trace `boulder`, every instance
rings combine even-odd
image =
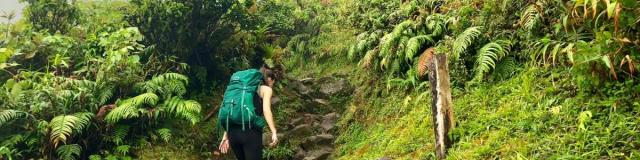
[[[324,77],[319,80],[319,91],[323,94],[331,96],[342,93],[346,93],[350,92],[350,86],[348,80],[340,78],[330,77]]]
[[[326,115],[321,119],[323,119],[321,124],[320,126],[324,132],[328,132],[336,128],[336,124],[339,117],[338,118],[338,114],[334,113],[330,113]]]
[[[307,152],[300,148],[296,148],[298,149],[295,149],[295,153],[296,152],[294,156],[294,159],[304,159],[307,154]]]
[[[303,84],[302,82],[298,81],[292,81],[292,83],[290,85],[291,88],[299,94],[302,95],[307,95],[311,92],[311,88],[308,87]]]
[[[312,150],[317,148],[326,147],[331,147],[333,144],[335,138],[333,135],[327,134],[322,134],[320,135],[312,136],[305,138],[301,145],[303,149],[308,150],[306,151]]]
[[[315,114],[307,113],[306,113],[302,116],[304,116],[305,122],[305,123],[310,124],[314,122],[320,121],[320,116]]]
[[[319,145],[328,146],[332,146],[335,139],[335,136],[334,136],[330,134],[321,134],[316,136],[316,143]]]

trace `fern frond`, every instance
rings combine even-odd
[[[93,114],[87,112],[83,113],[77,113],[73,115],[63,115],[53,118],[49,124],[50,132],[50,140],[56,147],[60,142],[64,142],[74,134],[81,133],[83,129],[87,127],[91,122],[92,117],[93,119]]]
[[[359,65],[363,68],[371,68],[373,61],[374,61],[377,54],[375,50],[369,50],[361,60],[359,63]]]
[[[536,5],[530,5],[525,10],[522,15],[519,23],[529,32],[536,28],[541,21],[542,19],[541,13],[539,11]]]
[[[170,113],[176,116],[176,117],[180,117],[185,119],[188,120],[194,124],[198,122],[200,118],[199,114],[201,110],[201,107],[199,103],[195,101],[191,100],[184,100],[176,97],[172,97],[174,98],[168,99],[164,102],[163,107]]]
[[[468,28],[456,37],[456,38],[453,44],[453,52],[452,57],[451,57],[453,61],[457,61],[462,54],[466,51],[468,47],[472,45],[475,40],[482,34],[482,27],[477,26],[479,27],[472,27]]]
[[[510,45],[510,41],[500,40],[498,41],[489,43],[482,47],[478,52],[478,56],[476,62],[475,72],[476,72],[475,76],[474,81],[480,81],[484,76],[484,74],[495,68],[497,61],[499,61],[509,53]]]
[[[73,160],[80,156],[82,149],[78,144],[71,144],[69,145],[63,145],[57,148],[56,153],[57,151],[58,157],[62,160]]]
[[[152,93],[145,93],[129,99],[128,99],[131,104],[137,106],[139,106],[145,104],[150,105],[154,105],[158,103],[159,98],[156,94]]]
[[[348,59],[351,60],[355,59],[356,53],[357,55],[356,50],[356,45],[351,45],[348,51],[347,56]]]
[[[418,61],[416,65],[416,73],[419,78],[424,79],[428,72],[428,61],[433,58],[433,56],[435,53],[435,48],[431,47],[431,48],[426,49],[420,56]]]
[[[503,79],[513,76],[518,69],[516,59],[512,57],[506,57],[498,63],[496,67],[495,72],[497,74],[498,78]]]
[[[165,97],[169,97],[172,95],[183,95],[186,91],[186,85],[188,85],[188,77],[181,74],[175,73],[166,73],[161,75],[153,77],[151,80],[141,83],[135,85],[136,89],[140,92],[149,92],[158,93]]]
[[[128,125],[117,125],[114,127],[113,136],[109,139],[117,145],[123,144],[125,138],[128,134],[130,126]]]
[[[383,38],[382,46],[380,51],[381,57],[383,57],[392,53],[395,48],[400,40],[403,36],[405,31],[409,29],[413,26],[414,22],[413,20],[407,20],[397,25],[396,26],[392,32],[392,33],[385,35]]]
[[[11,121],[22,118],[25,118],[29,116],[29,114],[25,112],[16,110],[2,110],[4,111],[0,111],[0,127],[6,124]]]
[[[125,100],[124,102],[123,102],[115,108],[105,116],[105,120],[110,123],[116,123],[121,120],[126,119],[132,118],[136,118],[140,116],[140,114],[137,106],[132,104],[130,101]]]
[[[0,144],[0,146],[4,146],[11,147],[13,148],[16,145],[26,140],[24,136],[19,134],[15,134],[8,137],[3,137],[7,139],[6,140],[2,140]],[[0,156],[2,155],[1,153]]]
[[[420,35],[422,36],[417,36],[412,38],[407,42],[406,49],[405,57],[407,61],[411,61],[420,50],[420,49],[424,48],[425,43],[427,43],[427,42],[431,44],[435,43],[431,36],[429,35]]]
[[[120,145],[115,148],[115,152],[121,155],[127,155],[130,151],[131,146],[127,145]]]
[[[157,130],[156,131],[160,137],[160,138],[166,142],[167,142],[171,139],[172,133],[171,135],[171,130],[166,128],[162,128]]]

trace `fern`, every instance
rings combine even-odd
[[[537,27],[540,22],[541,22],[542,18],[541,14],[538,9],[536,5],[530,5],[523,13],[522,15],[519,23],[523,26],[525,30],[530,32]]]
[[[198,122],[200,118],[199,115],[201,108],[200,104],[195,101],[191,100],[185,100],[175,97],[172,98],[167,100],[166,100],[163,106],[168,112],[178,117],[188,120],[194,124]]]
[[[359,63],[359,67],[360,66],[363,68],[371,68],[372,64],[375,60],[377,54],[376,50],[369,50],[361,60]]]
[[[142,94],[132,98],[128,99],[128,102],[132,104],[132,105],[139,106],[145,104],[150,105],[154,105],[158,103],[159,98],[156,94],[152,93],[144,93]]]
[[[130,151],[131,146],[127,145],[120,145],[115,148],[115,152],[121,155],[127,155]]]
[[[89,155],[89,160],[102,160],[102,157],[99,155],[91,155],[90,157]]]
[[[160,138],[166,142],[167,142],[171,139],[172,133],[171,135],[171,130],[166,128],[162,128],[157,130],[156,131],[160,137]]]
[[[431,47],[431,48],[426,49],[420,56],[417,62],[416,67],[416,76],[422,79],[427,75],[428,69],[428,61],[433,58],[433,56],[435,53],[435,48]]]
[[[453,61],[457,61],[462,54],[466,51],[468,47],[470,47],[473,43],[482,33],[482,27],[470,27],[457,36],[453,44],[453,53],[451,57]]]
[[[137,106],[136,106],[129,102],[123,102],[115,108],[105,116],[105,120],[110,123],[116,123],[123,119],[136,118],[140,116]]]
[[[427,43],[427,42],[432,44],[435,43],[431,36],[429,35],[423,35],[421,36],[417,36],[410,39],[407,43],[405,58],[409,61],[413,59],[415,57],[416,53],[420,52],[420,48],[424,48],[425,43]]]
[[[124,140],[127,135],[129,131],[130,127],[129,125],[116,125],[114,129],[112,138],[110,140],[114,142],[117,145],[123,144]]]
[[[177,73],[166,73],[161,75],[153,77],[151,80],[142,83],[136,84],[136,89],[140,92],[149,92],[158,93],[164,97],[169,97],[173,95],[182,95],[186,93],[186,87],[185,87],[188,83],[188,77]]]
[[[474,81],[479,82],[484,76],[484,74],[495,68],[497,62],[504,57],[509,54],[509,51],[511,43],[505,40],[501,40],[489,43],[482,47],[478,52],[477,61],[476,59],[475,76]]]
[[[49,128],[51,129],[50,134],[50,141],[56,146],[61,142],[66,142],[68,138],[70,138],[73,134],[77,134],[82,132],[84,128],[85,128],[90,124],[93,117],[92,113],[85,112],[83,113],[77,113],[73,115],[63,115],[53,118],[49,124]]]
[[[78,144],[72,144],[68,145],[63,145],[57,148],[56,152],[57,152],[59,158],[63,160],[71,160],[75,159],[80,156],[82,149]]]
[[[380,53],[382,57],[391,54],[400,40],[403,36],[405,31],[409,29],[414,25],[414,21],[410,20],[407,20],[397,25],[394,29],[392,33],[388,34],[383,37],[383,41]]]
[[[29,114],[25,112],[16,110],[2,110],[4,111],[0,111],[0,127],[6,124],[11,121],[22,118],[26,118],[29,117]]]
[[[511,57],[506,57],[508,58],[505,58],[498,63],[495,69],[496,76],[500,79],[505,79],[514,75],[518,69],[517,63],[515,58]]]

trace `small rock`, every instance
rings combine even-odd
[[[275,97],[275,96],[271,98],[271,104],[274,105],[279,104],[277,103],[281,102],[281,99],[279,97]]]
[[[303,85],[309,86],[314,84],[315,78],[306,78],[299,80]]]
[[[331,103],[330,102],[324,99],[314,99],[313,101],[320,104],[327,106]]]
[[[307,100],[306,102],[308,107],[313,108],[326,108],[330,104],[328,100],[322,99],[314,99],[312,100]]]
[[[296,118],[290,121],[290,124],[293,126],[297,126],[305,122],[303,120],[305,119],[302,117],[298,117],[300,118]]]
[[[393,160],[391,158],[385,157],[381,157],[383,158],[379,158],[376,160]]]

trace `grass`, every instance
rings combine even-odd
[[[533,67],[508,80],[491,84],[487,83],[467,91],[454,91],[454,108],[457,126],[450,135],[455,143],[449,151],[448,159],[634,159],[640,158],[639,153],[638,115],[639,111],[638,96],[632,91],[639,86],[633,82],[615,83],[605,89],[595,90],[580,87],[581,79],[569,71],[559,70],[553,71]],[[374,159],[385,157],[396,159],[433,159],[433,139],[430,106],[427,98],[421,102],[416,102],[403,105],[404,97],[416,97],[420,91],[392,91],[378,97],[362,96],[354,100],[341,122],[342,133],[338,140],[339,147],[337,154],[338,159]],[[580,121],[579,114],[591,112],[593,116]],[[585,128],[579,129],[582,124]]]

